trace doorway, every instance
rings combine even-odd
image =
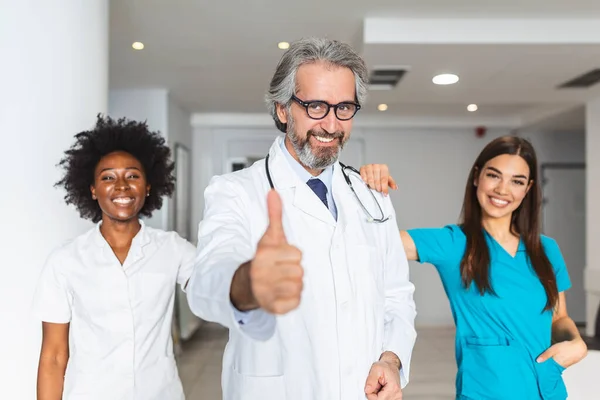
[[[547,163],[541,165],[541,171],[543,198],[543,221],[542,232],[557,241],[567,266],[572,285],[565,295],[570,317],[578,324],[585,324],[586,318],[586,305],[584,283],[584,270],[586,262],[586,232],[585,199],[586,190],[585,177],[585,164],[579,163]]]

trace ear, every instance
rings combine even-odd
[[[146,197],[148,197],[150,195],[151,185],[147,185],[146,188]]]
[[[526,190],[526,194],[527,194],[533,185],[534,184],[534,180],[530,180],[530,181],[528,185]]]
[[[476,188],[478,186],[479,176],[479,169],[478,167],[474,167],[473,180],[473,184]]]
[[[97,200],[95,188],[93,185],[90,185],[90,189],[92,197],[93,200]]]
[[[287,110],[285,106],[281,104],[277,104],[276,107],[277,116],[278,116],[280,122],[284,124],[287,124],[287,119],[288,121],[287,114]]]

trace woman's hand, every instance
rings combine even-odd
[[[560,365],[565,368],[567,368],[581,361],[587,354],[587,346],[583,340],[579,337],[569,341],[565,341],[555,344],[550,347],[539,356],[537,360],[538,363],[544,362],[551,358],[553,358]]]
[[[398,188],[394,179],[390,175],[388,166],[385,164],[368,164],[362,166],[360,169],[360,173],[362,178],[370,188],[379,192],[383,192],[386,196],[388,193],[388,188],[394,189],[394,190]]]

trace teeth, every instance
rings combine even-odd
[[[502,200],[495,198],[492,197],[490,198],[492,202],[493,203],[500,206],[504,206],[508,204],[508,201]]]
[[[129,203],[133,202],[134,199],[132,198],[118,198],[113,200],[113,202],[120,204],[129,204]]]
[[[333,141],[333,138],[326,138],[319,136],[314,136],[317,140],[323,143],[329,143]]]

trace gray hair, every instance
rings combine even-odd
[[[366,99],[368,79],[368,71],[364,60],[348,45],[335,40],[320,38],[307,38],[292,43],[290,47],[283,55],[272,78],[266,97],[267,108],[275,122],[276,127],[285,134],[287,130],[287,124],[282,123],[277,116],[277,104],[285,105],[289,111],[292,97],[296,91],[296,75],[300,66],[321,61],[335,66],[349,68],[355,76],[356,96],[357,102],[362,105]]]

